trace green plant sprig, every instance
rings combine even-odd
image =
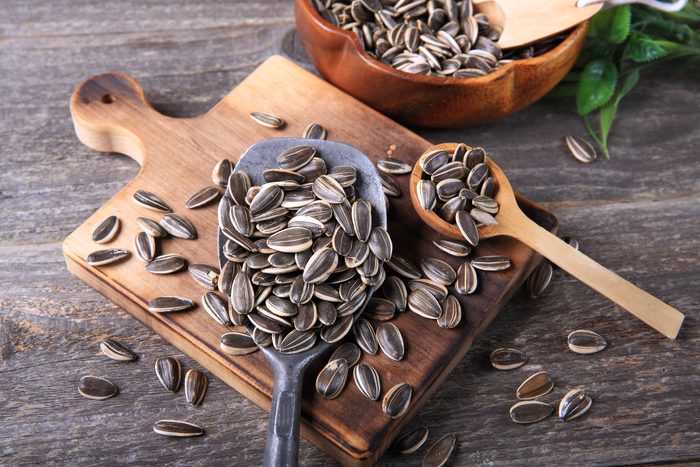
[[[583,120],[587,131],[606,157],[610,157],[608,139],[621,101],[638,83],[642,71],[663,62],[684,58],[686,63],[692,66],[700,62],[700,9],[697,5],[690,3],[678,13],[664,13],[639,5],[624,5],[602,11],[592,19],[584,48],[573,69],[555,89],[550,92],[550,96],[576,97],[577,109]]]

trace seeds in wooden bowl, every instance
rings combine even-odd
[[[117,235],[120,225],[120,220],[115,216],[109,216],[95,225],[91,231],[91,237],[94,242],[101,244],[110,242]]]

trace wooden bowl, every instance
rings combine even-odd
[[[460,78],[418,75],[399,71],[368,56],[353,32],[344,30],[325,21],[314,8],[310,0],[295,0],[296,24],[303,46],[317,69],[326,80],[368,105],[393,118],[406,124],[428,127],[455,127],[495,121],[523,109],[542,97],[565,76],[574,64],[584,44],[588,23],[581,23],[557,46],[545,54],[530,59],[516,60],[485,76],[476,78]]]

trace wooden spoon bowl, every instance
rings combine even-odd
[[[476,78],[461,78],[419,75],[399,71],[368,56],[354,33],[332,25],[320,16],[309,0],[296,0],[295,14],[298,32],[304,47],[315,67],[327,81],[368,105],[393,118],[406,124],[428,127],[457,127],[495,121],[525,108],[545,95],[565,76],[574,64],[584,44],[588,22],[580,23],[561,43],[545,54],[529,59],[514,61],[485,76]]]
[[[646,323],[670,339],[675,339],[685,318],[682,313],[640,289],[572,247],[531,220],[521,211],[512,188],[506,176],[493,160],[486,158],[486,163],[495,182],[496,190],[494,197],[499,205],[499,210],[495,217],[499,224],[478,227],[480,241],[497,236],[506,236],[518,239],[572,275]],[[464,239],[456,225],[447,222],[431,211],[425,211],[419,203],[417,193],[417,185],[424,173],[417,162],[411,175],[410,186],[410,194],[413,206],[417,214],[427,225],[445,236],[455,239]],[[446,143],[430,147],[425,153],[438,149],[453,152],[457,143]]]

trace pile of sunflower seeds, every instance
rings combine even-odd
[[[337,27],[354,32],[363,48],[369,56],[397,69],[408,73],[467,78],[484,76],[514,60],[530,58],[548,51],[561,41],[562,35],[533,45],[504,52],[497,43],[502,32],[498,26],[492,25],[483,13],[476,13],[470,0],[312,0],[314,7],[325,20]]]

